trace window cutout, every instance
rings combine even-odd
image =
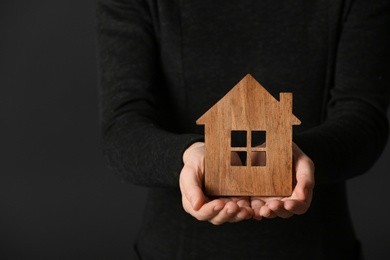
[[[266,131],[252,131],[251,142],[251,147],[261,146],[260,145],[265,148],[266,136]]]
[[[246,166],[247,164],[247,152],[237,151],[232,151],[231,154],[231,166]]]
[[[254,166],[266,166],[266,151],[255,151],[251,152],[251,165]]]
[[[231,147],[247,147],[247,131],[231,131]]]

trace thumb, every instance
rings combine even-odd
[[[202,187],[202,177],[201,179],[202,174],[199,174],[197,169],[190,165],[186,164],[183,168],[180,175],[180,188],[183,198],[189,202],[194,210],[199,210],[206,201],[206,198],[203,192]]]

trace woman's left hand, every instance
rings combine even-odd
[[[305,154],[302,151],[297,145],[293,143],[293,152],[294,168],[296,180],[296,185],[291,196],[287,197],[251,197],[251,206],[254,211],[253,218],[260,220],[264,217],[267,218],[276,218],[274,217],[288,218],[294,215],[300,215],[305,213],[309,209],[312,199],[313,191],[315,183],[314,176],[314,164],[310,158]]]

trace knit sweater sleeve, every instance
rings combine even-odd
[[[295,136],[295,141],[313,160],[316,166],[316,183],[324,183],[342,181],[359,175],[367,171],[379,156],[385,146],[388,134],[388,125],[386,113],[390,98],[390,36],[389,32],[390,24],[390,1],[381,1],[355,0],[349,8],[349,12],[343,22],[338,47],[334,75],[327,110],[327,116],[322,125]]]
[[[158,50],[150,13],[144,1],[140,0],[103,0],[99,2],[97,11],[99,60],[100,66],[100,93],[102,136],[102,149],[110,167],[124,180],[138,185],[164,187],[178,187],[178,179],[182,166],[182,154],[187,147],[196,141],[201,140],[202,136],[191,134],[180,134],[167,130],[159,124],[158,116],[160,109],[160,103],[156,98],[163,99],[165,92],[161,88],[158,72]]]

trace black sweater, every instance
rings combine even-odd
[[[100,0],[98,8],[99,47],[101,78],[102,140],[104,153],[110,166],[126,181],[145,186],[151,187],[145,211],[145,218],[137,242],[137,247],[144,259],[353,259],[357,245],[346,202],[345,181],[366,172],[379,156],[386,142],[388,131],[386,116],[390,93],[390,2],[385,0],[295,1],[222,1]],[[294,114],[302,121],[302,125],[294,128],[294,141],[314,161],[316,184],[312,206],[306,214],[289,219],[251,220],[218,226],[196,220],[182,210],[178,180],[182,165],[182,154],[189,145],[203,138],[203,128],[195,124],[196,120],[248,73],[252,74],[273,96],[285,91],[294,93]]]

